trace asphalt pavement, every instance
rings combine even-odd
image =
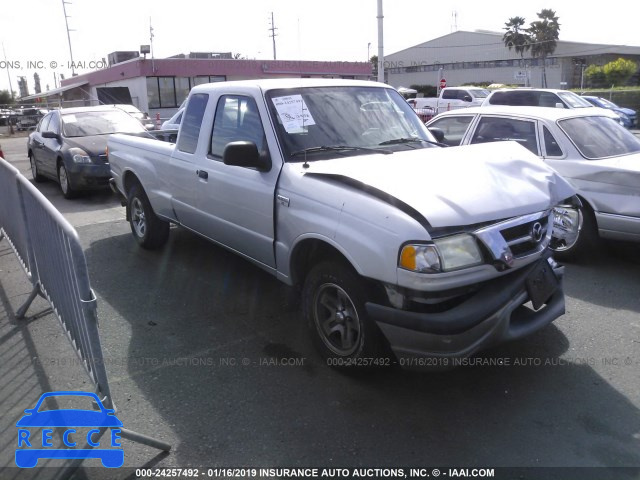
[[[106,470],[95,460],[86,460],[81,469],[70,472],[62,460],[43,461],[33,470],[15,468],[16,422],[44,391],[92,390],[92,385],[73,353],[58,321],[44,300],[37,298],[23,321],[14,316],[32,288],[6,240],[0,243],[0,478],[136,478],[136,468],[201,468],[199,476],[232,477],[235,472],[218,472],[214,468],[319,468],[430,467],[452,476],[449,468],[538,467],[520,474],[520,478],[601,478],[640,478],[640,250],[637,245],[610,244],[583,263],[567,265],[565,284],[568,312],[547,328],[527,338],[486,351],[458,368],[442,372],[406,372],[392,366],[357,375],[333,371],[316,355],[300,315],[295,292],[242,259],[180,228],[172,228],[168,246],[157,252],[144,251],[135,244],[116,197],[107,192],[87,195],[72,201],[64,200],[54,182],[36,185],[79,231],[98,305],[101,340],[117,414],[126,428],[169,442],[174,448],[167,454],[123,439],[124,469]],[[30,178],[24,139],[0,140],[6,158]],[[574,467],[630,467],[625,470],[594,469],[578,470]],[[269,477],[285,477],[281,471]]]

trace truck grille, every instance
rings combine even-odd
[[[541,242],[546,236],[549,220],[548,216],[543,218],[505,229],[501,230],[501,234],[506,242],[515,258],[519,258],[536,250]]]
[[[551,238],[551,228],[550,221],[551,211],[544,211],[507,220],[481,228],[473,232],[480,242],[484,245],[496,267],[500,269],[518,267],[536,259],[549,245]]]

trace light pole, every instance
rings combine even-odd
[[[384,83],[384,59],[383,36],[383,7],[382,0],[378,0],[377,4],[378,16],[377,14],[378,24],[378,70],[377,81],[383,83]]]

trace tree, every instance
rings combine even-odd
[[[377,55],[373,55],[370,59],[370,63],[372,64],[373,75],[377,75],[378,67],[378,57]]]
[[[619,86],[625,84],[628,79],[638,70],[638,66],[634,61],[618,58],[617,60],[607,63],[602,69],[607,81],[607,86],[612,85],[617,85]]]
[[[531,48],[531,37],[523,27],[525,23],[525,18],[517,16],[511,18],[505,24],[504,30],[507,32],[503,36],[503,41],[506,47],[510,50],[514,47],[516,53],[520,54],[522,59],[524,58],[524,53]]]
[[[556,48],[560,29],[559,19],[556,15],[555,11],[550,9],[543,9],[537,13],[539,20],[532,22],[526,31],[531,36],[531,53],[533,57],[538,57],[542,59],[543,71],[543,75],[542,84],[543,88],[547,88],[546,69],[546,60],[549,55],[552,55]]]
[[[604,87],[608,84],[602,67],[597,65],[592,64],[587,67],[584,72],[584,75],[588,85],[595,88]]]
[[[12,104],[14,103],[14,99],[8,90],[0,90],[0,105],[7,105]]]

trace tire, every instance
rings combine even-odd
[[[58,182],[60,186],[61,191],[65,199],[72,199],[76,197],[77,193],[71,184],[68,173],[63,161],[61,159],[58,164],[57,170],[58,174]]]
[[[302,294],[302,308],[316,347],[329,366],[338,367],[354,367],[371,366],[370,360],[388,356],[383,337],[377,326],[368,318],[365,307],[367,296],[366,285],[353,269],[339,262],[324,262],[315,266],[306,277]]]
[[[580,216],[580,221],[581,225],[577,238],[573,244],[555,247],[554,250],[554,257],[559,260],[564,261],[573,261],[587,258],[595,253],[599,243],[599,238],[595,216],[590,208],[584,206],[579,210]]]
[[[40,174],[37,167],[35,160],[32,153],[29,154],[29,158],[31,169],[32,177],[35,182],[40,183],[44,181],[45,181],[45,177]]]
[[[130,190],[128,197],[129,218],[131,230],[139,245],[146,249],[157,249],[164,245],[168,239],[170,226],[168,222],[162,220],[158,217],[154,213],[144,189],[139,184],[135,184]]]

